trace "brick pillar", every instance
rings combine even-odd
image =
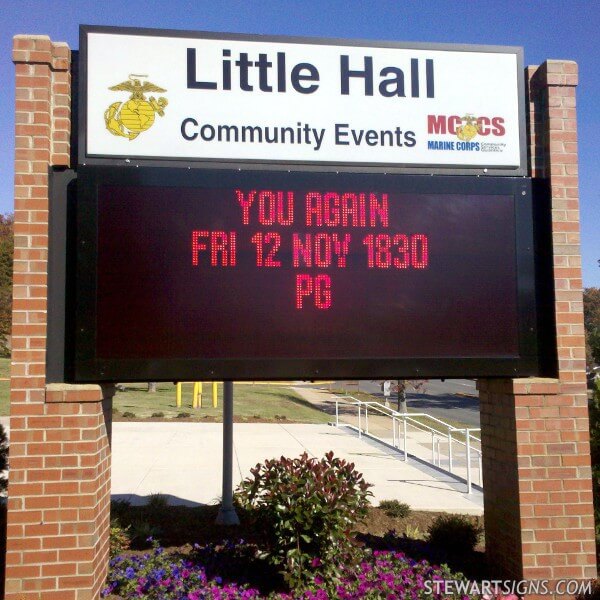
[[[555,296],[554,307],[558,355],[558,379],[511,379],[479,381],[481,407],[486,543],[487,556],[503,576],[519,579],[588,579],[596,576],[596,565],[585,363],[579,221],[575,92],[577,84],[577,64],[566,61],[548,61],[541,66],[527,68],[529,111],[530,174],[549,181],[551,197],[552,251]]]
[[[112,389],[89,386],[47,385],[45,377],[48,232],[48,170],[51,165],[69,166],[70,156],[70,51],[66,44],[51,42],[47,36],[15,36],[12,55],[16,66],[15,226],[13,322],[10,409],[10,460],[6,568],[6,599],[11,600],[43,599],[78,600],[97,598],[107,571],[110,498],[110,416]]]

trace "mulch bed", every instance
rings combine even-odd
[[[113,507],[112,516],[117,516],[122,527],[131,526],[129,531],[133,538],[132,550],[145,551],[151,546],[146,540],[150,535],[158,540],[167,550],[187,552],[195,544],[221,543],[225,538],[235,542],[240,539],[261,545],[263,532],[255,529],[242,517],[240,526],[223,526],[214,524],[218,511],[218,506],[200,506],[196,507],[174,506],[156,508],[149,506],[129,506],[121,504]],[[437,564],[446,563],[454,570],[462,572],[470,578],[480,579],[492,576],[485,563],[483,542],[469,556],[458,556],[451,552],[447,553],[429,546],[425,540],[428,528],[436,517],[445,513],[422,511],[412,511],[408,517],[402,518],[390,517],[378,508],[371,508],[365,523],[356,528],[356,538],[358,543],[376,550],[395,550],[402,551],[415,560],[424,559]],[[483,517],[472,517],[482,527]]]

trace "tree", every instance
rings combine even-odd
[[[406,393],[408,389],[412,389],[414,391],[421,391],[425,386],[426,380],[396,380],[398,381],[392,384],[392,391],[397,392],[397,411],[404,413],[408,412],[407,410]]]
[[[420,391],[424,389],[427,380],[396,380],[391,382],[391,391],[397,393],[397,412],[407,413],[406,391],[410,389],[414,391]],[[376,381],[383,387],[384,380]]]
[[[584,323],[586,338],[586,358],[589,363],[595,363],[600,364],[600,288],[591,287],[584,289],[583,297],[584,319]]]
[[[12,214],[0,214],[0,356],[6,357],[10,356],[10,350],[8,346],[8,337],[10,336],[12,321],[12,283],[14,236],[13,231],[14,218]]]

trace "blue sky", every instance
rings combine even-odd
[[[1,15],[0,30],[0,132],[5,158],[0,164],[0,212],[13,212],[14,68],[11,61],[12,36],[16,34],[46,34],[56,41],[66,41],[74,50],[78,47],[78,24],[114,25],[247,33],[450,43],[513,45],[525,47],[525,65],[539,64],[547,59],[574,59],[579,65],[578,111],[583,270],[584,286],[600,287],[600,232],[600,173],[597,148],[600,137],[600,53],[597,46],[600,27],[600,12],[597,0],[583,1],[570,0],[498,1],[397,0],[393,1],[312,0],[292,1],[283,0],[237,1],[172,0],[168,2],[107,0],[96,2],[55,0],[49,1],[0,0]]]

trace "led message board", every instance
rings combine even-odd
[[[79,164],[123,163],[125,159],[150,162],[211,162],[226,166],[237,162],[270,164],[272,168],[288,168],[292,164],[335,170],[341,166],[413,172],[421,170],[486,174],[525,175],[525,138],[523,50],[517,47],[434,44],[249,35],[91,26],[82,26],[80,35],[79,140]]]
[[[519,178],[430,177],[398,175],[372,175],[81,167],[78,174],[78,238],[74,380],[79,381],[258,379],[530,375],[538,373],[530,180]]]

